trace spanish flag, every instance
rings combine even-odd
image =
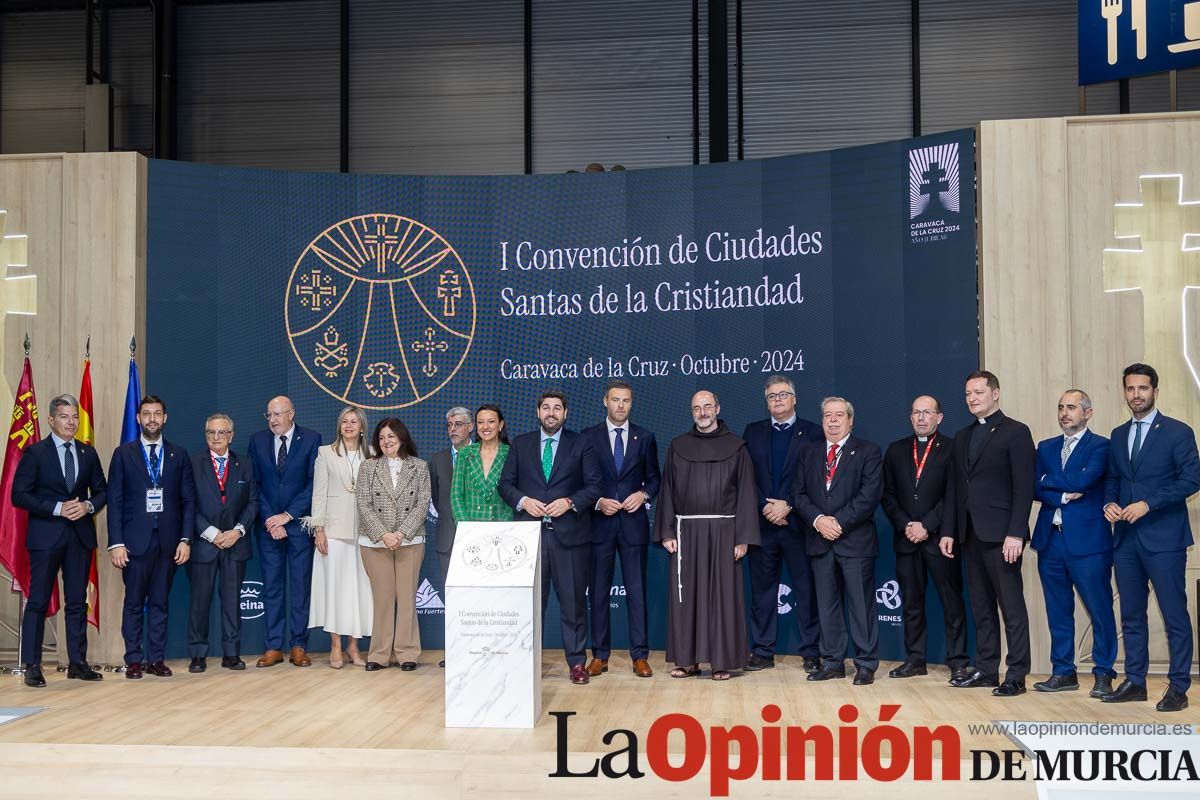
[[[92,382],[90,372],[90,358],[85,356],[81,386],[79,393],[79,424],[75,437],[79,441],[94,447]],[[100,624],[100,608],[97,554],[94,550],[89,572],[86,598],[87,608],[87,621],[99,630]]]

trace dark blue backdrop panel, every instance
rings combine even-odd
[[[338,410],[348,402],[364,406],[371,421],[395,413],[411,427],[424,457],[446,446],[443,420],[447,408],[499,402],[514,434],[535,427],[535,394],[551,385],[569,394],[569,428],[600,422],[605,381],[622,376],[635,386],[635,420],[657,432],[660,452],[690,424],[689,397],[702,387],[720,394],[723,418],[736,431],[766,414],[761,389],[766,375],[781,371],[796,381],[800,415],[816,420],[820,398],[836,393],[856,403],[856,434],[884,445],[908,432],[907,403],[919,392],[942,398],[950,430],[967,421],[959,396],[963,376],[977,365],[973,134],[961,131],[879,145],[758,161],[621,173],[486,177],[425,177],[292,173],[150,162],[147,388],[171,403],[170,436],[191,449],[203,447],[203,419],[219,409],[236,420],[235,451],[260,427],[267,399],[285,392],[296,402],[298,422],[331,437]],[[882,656],[896,659],[903,653],[890,530],[880,513],[877,578]],[[423,645],[442,647],[442,597],[431,525],[418,601]],[[654,546],[649,558],[651,646],[665,646],[666,557]],[[257,558],[250,563],[242,598],[245,652],[260,650],[263,636]],[[169,653],[185,653],[187,577],[181,572],[172,595]],[[611,594],[615,651],[628,646],[620,570]],[[795,619],[785,589],[780,604],[780,652],[795,652]],[[935,661],[942,646],[936,595],[931,592],[930,658]],[[552,601],[545,630],[547,647],[560,646],[557,607]]]

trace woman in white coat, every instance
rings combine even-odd
[[[370,635],[373,612],[371,589],[357,544],[359,522],[355,490],[359,467],[371,454],[366,438],[367,421],[363,412],[356,407],[346,407],[339,413],[334,443],[319,448],[314,470],[312,516],[305,519],[305,527],[314,535],[317,553],[313,564],[309,627],[323,627],[331,636],[330,666],[335,669],[343,668],[347,655],[352,663],[361,666],[365,664],[356,639]],[[349,638],[344,656],[341,639],[343,635]]]

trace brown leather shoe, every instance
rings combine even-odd
[[[588,675],[592,677],[596,677],[608,671],[608,661],[595,658],[591,659],[586,668]]]
[[[636,676],[644,678],[648,678],[653,676],[653,671],[646,659],[636,659],[633,664],[633,671]]]
[[[167,666],[163,660],[159,660],[145,665],[144,670],[146,674],[162,677],[171,677],[173,673],[171,669]]]
[[[284,656],[280,650],[268,650],[256,661],[256,667],[260,668],[267,667],[283,662]]]
[[[303,647],[295,646],[291,648],[289,660],[292,664],[298,667],[307,667],[311,665],[311,661]]]

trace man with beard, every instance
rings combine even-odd
[[[742,572],[737,562],[745,556],[749,545],[759,545],[757,496],[752,462],[743,440],[730,432],[720,419],[719,399],[710,391],[699,391],[691,398],[693,429],[671,441],[658,499],[654,534],[670,555],[667,660],[677,665],[670,676],[682,679],[700,674],[699,662],[711,664],[713,680],[729,680],[732,671],[744,668],[748,658]]]
[[[450,409],[444,416],[449,446],[433,454],[428,461],[431,485],[431,505],[436,517],[436,546],[441,580],[440,584],[444,593],[450,564],[457,525],[451,506],[451,488],[453,473],[459,451],[471,442],[471,437],[474,427],[471,413],[467,408],[459,406]],[[444,659],[439,661],[439,666],[445,667]]]

